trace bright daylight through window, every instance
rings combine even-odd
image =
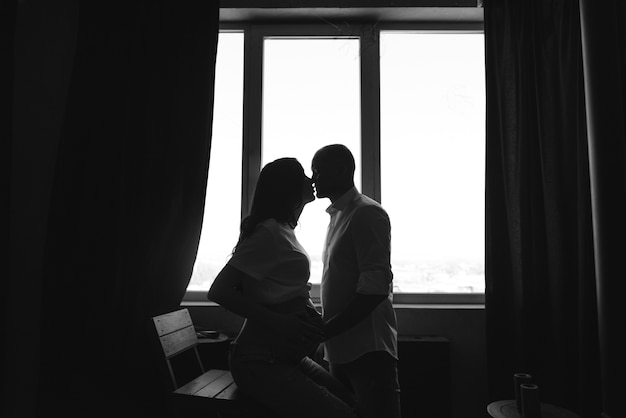
[[[311,176],[310,164],[312,156],[320,148],[331,143],[341,142],[352,150],[356,161],[360,161],[360,112],[359,39],[270,39],[264,41],[263,145],[262,152],[262,165],[284,156],[295,157],[300,161],[309,177]],[[320,283],[322,273],[322,252],[328,218],[325,210],[330,204],[329,199],[318,199],[306,206],[300,218],[296,231],[298,239],[306,250],[311,260],[311,283]],[[358,162],[355,175],[356,185],[360,189],[360,165]]]
[[[380,31],[380,143],[373,144],[380,153],[380,177],[373,180],[379,183],[382,203],[390,215],[392,226],[392,266],[394,273],[394,293],[484,293],[484,188],[485,110],[483,34],[474,32],[416,32]],[[361,190],[361,159],[373,158],[361,152],[361,63],[358,37],[289,37],[267,36],[262,43],[262,129],[261,164],[286,156],[298,158],[310,177],[310,162],[315,150],[329,143],[343,143],[352,150],[357,161],[356,185]],[[188,290],[207,290],[215,276],[227,261],[237,240],[240,216],[242,182],[247,181],[242,175],[243,97],[244,33],[222,32],[218,44],[213,132],[206,207],[200,246]],[[331,202],[323,198],[307,206],[296,229],[297,236],[311,257],[311,283],[319,283],[321,276],[321,254],[328,218],[325,209]]]

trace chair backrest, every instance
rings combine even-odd
[[[197,349],[198,342],[197,335],[188,310],[186,308],[153,317],[154,324],[163,350],[171,378],[175,388],[179,388],[169,359],[190,349],[193,349],[201,371],[204,373],[204,368]]]

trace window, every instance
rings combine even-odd
[[[381,199],[392,220],[392,261],[396,291],[414,293],[484,293],[484,217],[485,113],[483,36],[479,34],[455,33],[414,33],[386,31],[380,35],[381,114]]]
[[[227,260],[237,239],[240,214],[247,213],[260,168],[269,161],[286,156],[298,158],[310,176],[310,161],[315,151],[326,144],[343,143],[353,151],[357,164],[356,182],[361,191],[380,201],[390,214],[392,225],[392,260],[396,295],[409,294],[482,295],[484,291],[484,60],[482,31],[479,27],[440,31],[377,26],[341,27],[302,25],[248,25],[244,32],[221,32],[218,47],[214,126],[207,200],[219,192],[222,209],[207,203],[200,248],[189,289],[205,291]],[[324,210],[330,203],[326,198],[307,205],[295,232],[312,258],[312,283],[319,283],[321,276],[321,253],[328,217]]]
[[[356,161],[360,161],[360,89],[359,38],[303,38],[281,37],[264,39],[262,150],[262,165],[281,157],[288,156],[297,158],[311,177],[310,160],[318,149],[330,143],[341,142],[352,150]],[[300,218],[296,231],[299,240],[311,258],[311,282],[320,284],[322,272],[322,253],[328,216],[324,209],[331,203],[326,199],[319,199],[306,206]],[[360,179],[360,163],[354,177]]]

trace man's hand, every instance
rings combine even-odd
[[[385,295],[373,295],[357,294],[350,302],[344,311],[337,314],[325,322],[324,327],[324,332],[325,341],[348,330],[356,325],[364,319],[383,301],[389,296]]]

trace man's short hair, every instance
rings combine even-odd
[[[354,174],[355,168],[355,160],[351,151],[343,144],[332,144],[324,147],[317,151],[314,157],[314,159],[322,158],[325,163],[329,163],[338,168],[346,168],[350,173]]]

